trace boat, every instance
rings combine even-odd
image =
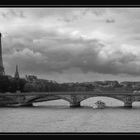
[[[105,103],[100,100],[98,101],[94,104],[93,108],[98,109],[104,109],[106,105]]]

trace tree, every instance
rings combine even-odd
[[[6,77],[5,74],[3,77],[1,74],[0,79],[0,92],[4,92],[3,93],[8,91],[10,84],[10,82],[7,75]]]

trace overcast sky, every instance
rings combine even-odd
[[[140,80],[140,8],[0,8],[0,30],[3,36],[2,38],[3,60],[6,74],[14,75],[16,64],[18,64],[21,77],[30,74],[36,75],[40,78],[55,80],[59,82],[76,82],[102,80],[117,80],[121,81],[130,80]]]

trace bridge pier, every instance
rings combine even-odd
[[[81,107],[80,102],[75,102],[77,103],[70,103],[70,107],[73,108],[77,107]]]
[[[34,105],[31,103],[29,104],[21,104],[20,107],[32,107]]]
[[[126,96],[124,102],[124,107],[128,108],[132,108],[132,105],[133,101],[132,96]]]
[[[127,108],[132,108],[132,102],[124,102],[124,107]]]

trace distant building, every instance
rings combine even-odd
[[[125,87],[131,86],[134,87],[140,87],[140,81],[133,81],[135,82],[131,81],[124,81],[119,84],[122,85]]]
[[[28,82],[36,82],[38,80],[37,76],[31,75],[26,75],[25,77]]]
[[[124,82],[120,82],[120,86],[121,85],[125,87],[127,87],[133,85],[134,83],[130,81],[122,81]]]
[[[94,84],[96,86],[100,86],[105,87],[103,86],[107,87],[106,86],[112,87],[120,85],[119,84],[119,82],[117,81],[112,81],[106,80],[108,81],[95,81]]]
[[[105,84],[113,87],[114,86],[120,85],[119,84],[119,82],[117,81],[104,81]]]
[[[105,82],[103,81],[95,81],[93,82],[95,86],[104,85],[105,85]]]
[[[80,84],[87,86],[85,85],[90,85],[94,86],[97,85],[93,82],[84,82]]]

